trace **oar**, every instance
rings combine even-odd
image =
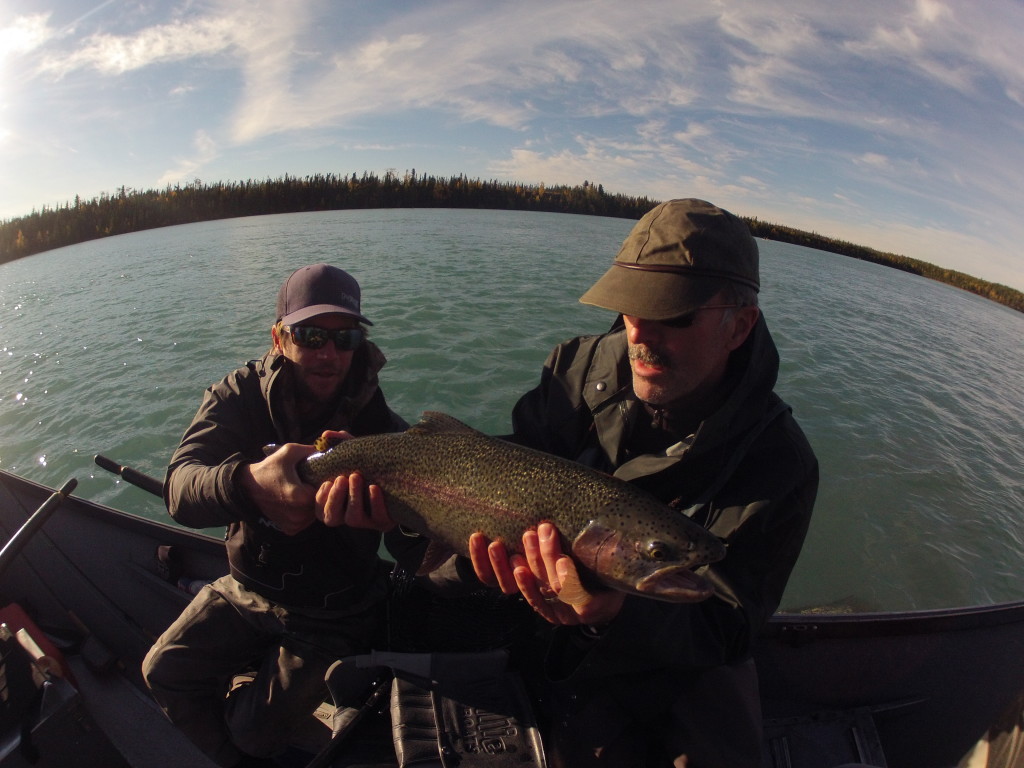
[[[162,498],[163,494],[163,482],[129,467],[124,466],[98,453],[94,458],[95,463],[102,468],[119,476],[127,482],[152,494]]]
[[[0,579],[28,541],[66,497],[72,492],[77,485],[77,479],[71,478],[60,489],[55,492],[38,508],[8,541],[0,551]]]

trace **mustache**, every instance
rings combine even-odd
[[[328,365],[315,365],[313,366],[305,366],[303,369],[305,374],[309,375],[328,376],[334,376],[339,375],[343,372],[340,367]]]
[[[631,361],[638,360],[642,363],[667,369],[669,366],[669,361],[666,356],[661,353],[657,350],[646,345],[640,344],[638,345],[628,344],[628,356]]]

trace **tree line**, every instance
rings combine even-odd
[[[546,187],[466,178],[462,175],[443,178],[416,174],[415,169],[400,176],[390,171],[382,177],[368,173],[347,175],[319,174],[302,178],[287,176],[259,181],[203,184],[199,179],[184,185],[169,185],[162,190],[134,190],[126,187],[87,201],[77,197],[73,202],[0,223],[0,262],[92,239],[160,227],[218,219],[280,213],[379,208],[479,208],[581,213],[602,216],[638,218],[657,203],[647,199],[607,194],[600,185]]]
[[[317,174],[301,178],[286,175],[281,178],[205,184],[198,179],[190,183],[170,185],[161,190],[137,190],[124,187],[86,201],[77,196],[73,202],[0,222],[0,263],[88,240],[160,227],[218,219],[278,213],[375,208],[480,208],[570,213],[638,219],[659,201],[646,198],[606,193],[602,185],[584,181],[582,185],[534,185],[474,179],[461,175],[444,178],[417,174],[414,168],[400,176],[391,170],[382,177],[366,172],[360,175]],[[947,283],[1024,312],[1024,292],[896,254],[888,253],[753,218],[746,218],[754,236],[810,247],[877,263]]]
[[[746,219],[752,233],[757,237],[794,244],[851,257],[897,269],[944,283],[975,294],[1024,313],[1024,293],[1004,285],[988,281],[954,270],[937,266],[926,262],[901,255],[877,250],[821,235],[753,219]]]

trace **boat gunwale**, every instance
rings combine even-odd
[[[1024,600],[979,605],[884,612],[819,613],[797,613],[779,612],[770,617],[760,634],[760,638],[796,640],[800,637],[820,639],[834,637],[892,636],[968,630],[1024,621]],[[176,524],[142,517],[72,494],[64,503],[72,502],[77,511],[100,519],[107,518],[134,530],[152,532],[155,526],[170,535],[194,539],[199,546],[222,545],[222,541],[215,536]],[[54,491],[49,487],[0,468],[0,482],[10,482],[29,487],[43,499]]]

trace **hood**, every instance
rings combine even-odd
[[[271,351],[252,364],[260,377],[262,393],[280,440],[296,442],[311,441],[320,435],[301,435],[293,397],[294,388],[290,384],[294,369],[291,363],[284,355]],[[335,412],[328,421],[327,428],[341,430],[349,427],[363,408],[370,402],[379,388],[379,372],[386,363],[386,355],[371,341],[367,340],[356,352]],[[275,413],[283,414],[285,418],[275,418]]]
[[[661,456],[645,455],[619,465],[614,472],[615,476],[625,480],[654,473],[675,463],[685,454],[697,455],[711,452],[759,424],[775,397],[773,391],[778,375],[779,355],[762,313],[744,344],[733,353],[723,386],[731,389],[723,404],[700,424],[692,437],[688,437]],[[598,438],[605,455],[616,459],[633,419],[646,417],[643,403],[636,398],[631,385],[632,377],[626,350],[627,343],[624,329],[614,325],[612,330],[601,340],[587,375],[584,397],[593,416]]]
[[[699,425],[693,441],[693,451],[701,453],[712,450],[758,424],[768,408],[778,376],[779,364],[779,354],[762,313],[744,344],[733,353],[724,385],[730,388],[729,395],[723,404]]]

